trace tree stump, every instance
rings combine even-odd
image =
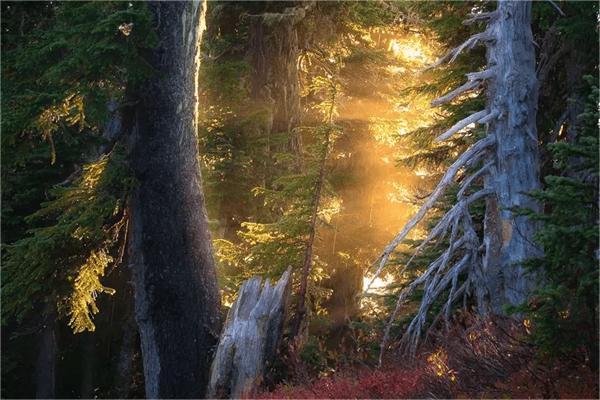
[[[227,318],[211,368],[209,385],[207,393],[208,398],[226,397],[235,398],[240,398],[249,394],[261,383],[267,362],[271,361],[275,355],[285,319],[287,299],[289,295],[291,268],[287,269],[276,285],[272,286],[268,277],[261,292],[262,278],[254,277],[244,282],[237,297],[228,314]]]

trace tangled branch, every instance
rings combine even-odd
[[[481,280],[481,261],[480,250],[482,246],[474,226],[469,208],[471,204],[493,193],[491,189],[483,189],[469,195],[466,194],[472,184],[493,169],[494,161],[487,161],[482,167],[472,174],[463,174],[455,204],[446,212],[422,242],[400,272],[404,273],[424,247],[434,242],[438,244],[443,242],[449,231],[448,245],[439,257],[429,265],[425,272],[410,283],[399,293],[396,305],[384,330],[379,357],[380,366],[389,340],[391,328],[405,301],[418,287],[423,287],[423,296],[418,311],[408,326],[400,342],[400,349],[414,357],[432,307],[447,292],[441,309],[435,317],[427,333],[442,319],[447,322],[451,315],[453,305],[461,299],[465,306],[473,283]],[[476,165],[495,143],[495,137],[489,134],[460,155],[448,169],[432,193],[414,216],[384,250],[379,259],[379,265],[364,293],[368,292],[374,281],[380,276],[391,254],[436,203],[456,179],[458,172]],[[487,80],[495,78],[496,72],[494,66],[485,70],[466,74],[467,82],[432,102],[432,106],[438,106],[449,102],[466,92],[478,89]],[[492,107],[470,115],[457,123],[435,139],[436,143],[446,140],[472,124],[486,124],[501,116],[500,111]],[[480,42],[490,43],[495,39],[489,29],[471,37],[462,44],[450,51],[427,69],[433,68],[445,62],[451,63],[466,49],[470,49]],[[480,21],[493,22],[498,16],[498,12],[473,14],[464,24],[470,24]]]

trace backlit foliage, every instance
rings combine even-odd
[[[2,282],[3,296],[10,300],[3,303],[2,313],[3,319],[12,318],[22,319],[42,301],[59,302],[62,315],[70,316],[70,324],[76,332],[95,329],[89,316],[97,311],[92,303],[98,291],[110,292],[110,290],[100,290],[99,279],[103,276],[110,259],[108,252],[116,251],[124,229],[125,195],[132,184],[122,148],[117,148],[109,155],[103,156],[99,161],[86,165],[80,178],[73,184],[66,186],[57,186],[51,190],[53,200],[43,203],[41,209],[27,218],[28,222],[36,227],[29,230],[28,236],[6,247],[6,260],[3,266]]]
[[[418,227],[368,296],[359,297],[380,252],[427,196],[450,160],[484,134],[484,127],[469,127],[440,145],[432,140],[447,128],[485,105],[477,93],[460,96],[439,109],[430,108],[431,100],[464,82],[464,73],[481,69],[485,60],[482,46],[461,54],[453,63],[431,70],[423,70],[447,49],[454,48],[482,26],[461,24],[467,13],[493,9],[494,3],[475,1],[388,2],[384,1],[257,2],[209,1],[199,80],[199,154],[224,306],[231,304],[242,281],[256,274],[277,277],[292,265],[296,294],[311,228],[316,230],[308,288],[308,336],[275,362],[264,379],[276,390],[258,395],[265,398],[460,398],[597,397],[598,315],[598,83],[592,78],[580,89],[573,74],[597,76],[598,5],[593,2],[556,1],[566,15],[562,16],[551,2],[533,2],[533,27],[538,70],[550,69],[540,84],[537,129],[540,141],[543,190],[532,194],[546,206],[542,215],[520,210],[541,223],[537,241],[545,256],[529,262],[530,269],[545,276],[539,289],[516,312],[517,322],[498,319],[471,321],[472,298],[455,305],[448,330],[431,329],[415,364],[408,365],[390,351],[382,369],[369,368],[379,350],[380,336],[397,293],[439,255],[439,249],[429,245],[413,261],[412,267],[400,274],[412,250],[456,197],[453,190],[437,204],[432,218]],[[74,397],[90,382],[97,397],[115,397],[115,354],[127,346],[126,331],[136,337],[132,311],[127,269],[117,269],[126,257],[128,192],[135,186],[127,162],[126,130],[107,138],[107,122],[122,112],[123,129],[131,125],[128,116],[141,82],[154,73],[143,57],[157,43],[156,28],[145,2],[2,2],[1,106],[2,212],[2,397],[33,397],[32,373],[43,329],[52,328],[57,336],[58,397]],[[266,50],[249,41],[252,18],[263,18],[263,41],[279,48],[286,8],[311,4],[292,30],[299,52],[285,62],[266,58],[255,66],[249,54]],[[300,104],[291,132],[273,126],[282,111],[272,98],[293,92]],[[417,291],[394,325],[389,346],[395,346],[420,299]],[[565,122],[563,114],[572,102],[589,95],[582,118]],[[135,394],[144,396],[139,352],[133,349]],[[482,231],[483,204],[474,204],[476,230]],[[279,62],[270,72],[281,76],[256,78],[256,70]],[[322,190],[313,224],[315,192],[320,184]],[[432,305],[430,321],[442,304]],[[287,71],[298,67],[298,81]]]
[[[86,330],[91,331],[95,331],[95,326],[92,320],[92,316],[100,311],[95,303],[98,293],[114,294],[115,290],[102,285],[99,278],[104,276],[106,267],[114,260],[103,250],[92,252],[84,264],[80,268],[77,276],[74,281],[74,289],[68,300],[68,314],[70,317],[69,323],[75,334]]]
[[[4,2],[3,21],[2,94],[2,237],[3,241],[2,292],[2,319],[4,323],[29,317],[43,303],[55,304],[61,317],[68,317],[74,332],[95,329],[90,316],[96,312],[96,292],[109,292],[99,283],[110,260],[123,238],[125,198],[132,184],[125,158],[125,149],[118,144],[107,142],[116,140],[122,132],[116,132],[116,137],[103,138],[106,123],[125,99],[125,85],[133,87],[152,72],[140,54],[156,42],[147,9],[140,3],[98,2],[77,2],[24,4]],[[5,25],[5,15],[14,15]],[[116,104],[116,109],[109,110],[109,103]]]

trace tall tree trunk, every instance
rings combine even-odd
[[[83,344],[82,347],[82,358],[81,363],[82,375],[80,391],[80,398],[94,398],[94,389],[96,373],[96,336],[94,336],[94,332],[86,332],[84,337],[82,339]]]
[[[535,54],[531,29],[531,2],[499,1],[497,10],[498,16],[491,21],[488,30],[494,40],[489,43],[487,56],[488,68],[494,70],[495,76],[488,83],[488,110],[499,113],[499,117],[491,120],[488,126],[488,135],[495,136],[496,144],[493,159],[495,164],[485,181],[485,187],[491,189],[494,195],[487,197],[484,228],[484,241],[486,252],[483,262],[483,272],[487,294],[480,299],[480,307],[490,307],[492,312],[501,313],[503,304],[517,305],[526,300],[535,284],[535,277],[527,273],[522,265],[524,260],[539,255],[540,251],[534,243],[535,223],[525,216],[515,216],[511,209],[515,207],[522,207],[538,210],[540,206],[527,194],[540,187],[539,179],[538,144],[536,126],[538,91],[535,69]]]
[[[56,398],[56,369],[57,347],[57,340],[56,336],[57,320],[55,305],[53,302],[48,302],[45,307],[44,313],[45,319],[40,336],[40,346],[36,362],[35,373],[36,398]]]
[[[325,133],[322,144],[323,148],[319,165],[319,172],[315,184],[311,207],[312,207],[309,225],[309,234],[306,244],[299,290],[297,312],[292,330],[292,337],[296,337],[301,333],[304,321],[307,313],[306,302],[308,283],[313,261],[313,249],[317,231],[318,213],[322,200],[322,194],[326,178],[325,171],[329,153],[332,146],[332,134],[334,129],[333,120],[337,97],[336,83],[332,82],[331,90],[330,107],[326,119]]]
[[[272,107],[273,121],[269,134],[288,133],[288,150],[297,154],[301,154],[302,146],[299,134],[293,131],[300,121],[301,113],[298,62],[300,52],[298,34],[298,25],[305,18],[307,10],[313,6],[309,3],[286,7],[281,14],[269,12],[251,16],[249,27],[249,47],[248,56],[249,62],[252,67],[251,84],[251,94],[254,99],[264,102]]]
[[[309,227],[309,235],[305,246],[305,250],[300,282],[300,289],[298,295],[298,301],[297,312],[292,330],[292,337],[296,337],[302,332],[307,312],[306,302],[308,283],[313,261],[313,251],[316,234],[318,218],[318,214],[325,177],[325,166],[327,158],[325,153],[322,159],[319,168],[319,172],[312,201],[312,208]],[[327,148],[329,144],[329,134],[327,134]]]
[[[122,306],[125,310],[123,318],[119,321],[122,328],[122,337],[117,360],[114,392],[116,398],[129,398],[131,389],[134,370],[134,356],[139,347],[138,332],[138,328],[135,322],[133,310],[133,298],[127,289],[124,289],[125,293],[124,300]]]
[[[139,328],[144,368],[146,396],[150,398],[198,398],[204,395],[213,348],[218,340],[220,317],[219,297],[198,160],[196,130],[196,82],[198,62],[198,50],[206,4],[197,2],[150,2],[149,7],[154,16],[156,29],[161,43],[149,53],[148,61],[157,73],[141,87],[131,140],[131,163],[138,185],[132,196],[129,253],[135,291],[135,313]]]

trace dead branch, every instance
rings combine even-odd
[[[474,13],[468,14],[469,18],[462,23],[465,25],[470,25],[477,22],[488,22],[498,17],[499,14],[498,11],[494,11],[490,12],[484,12],[473,14]]]
[[[482,176],[490,167],[490,166],[494,164],[494,161],[488,161],[490,162],[486,163],[483,167],[463,181],[459,190],[457,194],[457,198],[460,202],[464,196],[465,191],[469,188],[473,181]]]
[[[440,226],[447,227],[447,220],[452,219],[454,222],[449,245],[446,251],[431,264],[422,276],[416,279],[400,293],[396,306],[386,326],[381,346],[379,359],[381,364],[384,350],[388,340],[391,327],[405,299],[420,285],[424,284],[424,295],[418,312],[407,329],[402,341],[403,348],[408,349],[411,353],[415,351],[431,305],[448,286],[452,284],[449,297],[443,310],[448,320],[451,306],[468,287],[468,283],[464,284],[457,290],[458,276],[462,273],[466,266],[473,264],[477,257],[477,250],[479,246],[479,240],[472,226],[472,222],[468,210],[468,205],[490,194],[491,190],[483,189],[460,201],[452,207],[436,227]],[[451,257],[455,254],[457,250],[466,246],[467,251],[459,262],[446,270],[446,266]],[[459,240],[455,240],[458,230],[460,217],[462,217],[464,235]],[[432,237],[437,228],[434,228],[428,237]],[[442,229],[438,229],[435,233],[439,235]],[[482,174],[483,168],[475,174]],[[473,277],[469,276],[467,282]],[[409,264],[414,256],[409,260]]]
[[[456,133],[465,128],[469,125],[476,123],[483,118],[487,117],[489,114],[487,110],[484,110],[477,112],[462,120],[453,125],[453,126],[441,135],[434,139],[434,142],[440,142],[448,139]]]
[[[566,15],[558,5],[552,0],[548,0],[548,1],[557,11],[561,16],[565,17]]]
[[[488,136],[476,143],[466,151],[450,166],[433,192],[414,217],[406,224],[402,230],[386,247],[380,258],[379,266],[364,292],[368,292],[371,286],[381,273],[391,254],[396,248],[422,219],[444,193],[454,180],[454,178],[460,169],[470,164],[475,159],[479,158],[482,152],[494,144],[495,140],[493,136]]]
[[[490,68],[483,71],[471,73],[466,74],[467,78],[467,82],[459,87],[453,90],[445,95],[433,100],[430,106],[435,107],[447,103],[451,101],[458,96],[464,93],[475,89],[479,87],[484,80],[490,79],[494,77],[495,73],[494,68]]]
[[[479,87],[480,83],[481,82],[473,80],[474,81],[469,81],[457,88],[453,90],[445,95],[431,101],[431,106],[434,107],[447,103],[451,101],[455,98],[463,93],[470,91]]]
[[[467,49],[471,49],[477,45],[481,41],[485,41],[491,39],[489,32],[485,31],[472,36],[463,43],[457,47],[451,50],[442,57],[432,64],[422,70],[425,71],[435,68],[442,64],[446,62],[451,63],[461,54],[463,50]]]
[[[479,124],[485,124],[490,122],[494,119],[499,117],[500,116],[500,112],[496,109],[493,109],[489,114],[478,121]]]
[[[467,73],[466,76],[469,81],[473,81],[477,80],[481,81],[493,78],[495,76],[496,72],[495,68],[491,67],[482,71]]]

